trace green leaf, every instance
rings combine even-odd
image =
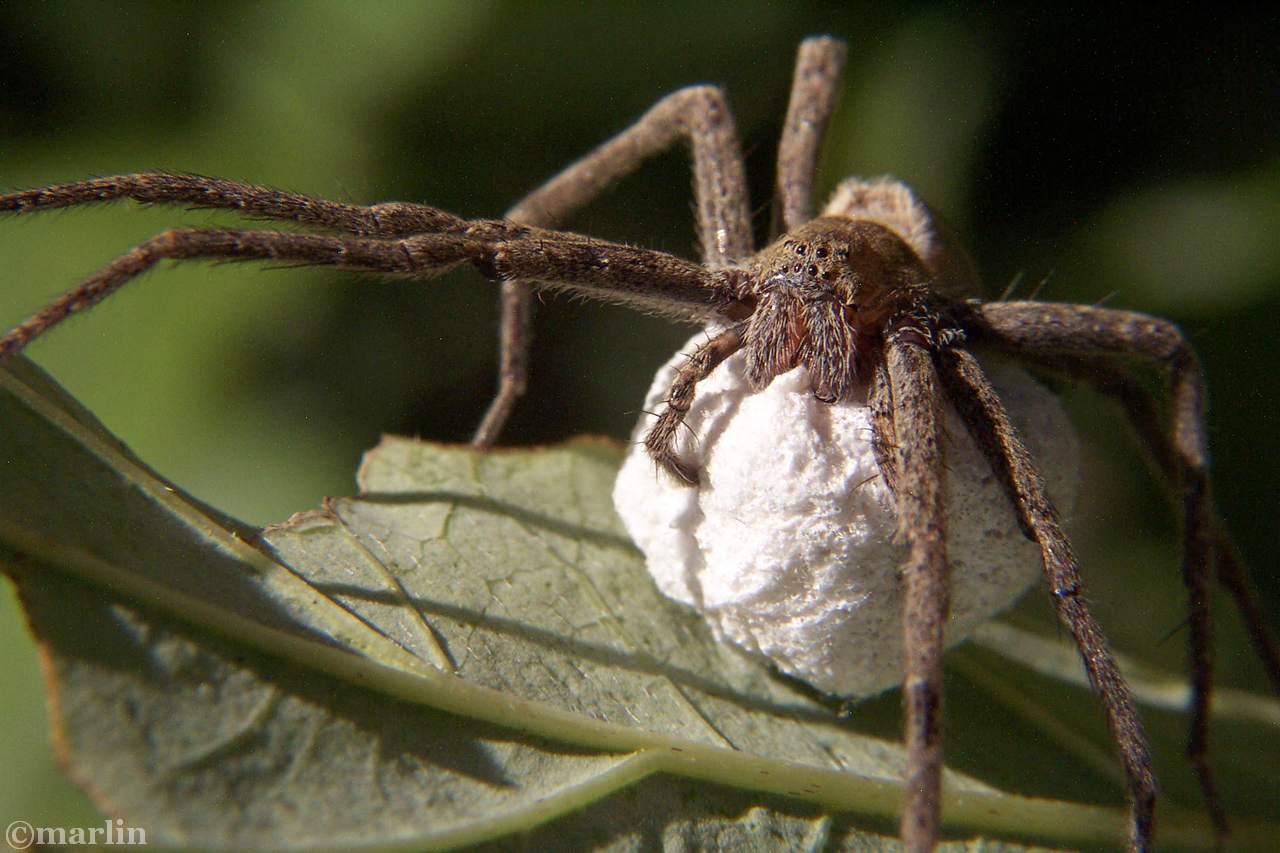
[[[896,743],[857,732],[828,706],[739,652],[715,643],[699,617],[659,596],[613,513],[609,494],[619,452],[603,442],[579,441],[554,449],[488,453],[392,438],[367,455],[359,476],[360,497],[338,499],[263,531],[250,530],[193,500],[157,476],[30,364],[0,372],[0,561],[14,580],[44,654],[58,758],[105,812],[147,830],[151,843],[251,848],[426,849],[520,837],[535,847],[702,846],[872,849],[891,843],[904,757]],[[1127,835],[1123,810],[1012,795],[951,771],[945,813],[949,833],[1115,846]],[[1160,836],[1168,843],[1209,844],[1203,820],[1163,809]]]

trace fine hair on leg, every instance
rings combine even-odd
[[[1019,352],[1019,358],[1043,369],[1063,374],[1088,383],[1096,392],[1116,400],[1122,408],[1134,432],[1174,501],[1173,512],[1181,514],[1181,507],[1177,500],[1177,488],[1180,480],[1179,463],[1165,422],[1168,418],[1152,391],[1135,378],[1131,367],[1115,357],[1087,357]],[[1217,579],[1230,594],[1275,692],[1280,695],[1280,644],[1266,620],[1259,602],[1259,595],[1243,568],[1236,545],[1215,510],[1210,506],[1210,533]]]
[[[743,346],[744,324],[738,324],[720,333],[698,347],[686,360],[677,373],[666,399],[664,409],[647,432],[644,442],[646,449],[657,465],[682,482],[696,485],[699,476],[697,469],[679,458],[674,449],[677,433],[691,406],[696,385],[727,358]]]
[[[898,534],[909,550],[903,566],[904,600],[904,665],[903,698],[907,762],[901,830],[903,845],[913,853],[925,853],[933,848],[938,833],[941,802],[943,696],[942,691],[943,630],[949,610],[950,580],[946,551],[944,461],[941,420],[941,398],[934,364],[928,351],[905,334],[891,334],[885,352],[892,405]]]
[[[696,264],[662,253],[565,234],[515,227],[503,221],[469,220],[464,233],[421,234],[397,239],[323,236],[276,231],[178,229],[164,232],[133,249],[0,337],[0,360],[7,359],[66,318],[96,304],[162,260],[216,259],[232,261],[271,260],[423,278],[435,277],[466,262],[493,278],[536,280],[548,288],[626,304],[688,320],[713,316],[721,307],[733,304],[737,296],[734,278],[729,271],[711,272]]]
[[[814,214],[813,193],[819,155],[828,122],[835,107],[846,50],[845,42],[825,36],[805,40],[799,48],[784,126],[779,145],[776,171],[773,234],[790,231],[811,220]]]
[[[1187,750],[1218,834],[1224,837],[1230,830],[1208,759],[1209,722],[1213,688],[1212,629],[1209,578],[1211,564],[1232,595],[1275,687],[1280,688],[1280,669],[1275,641],[1266,627],[1239,562],[1235,548],[1218,521],[1211,502],[1205,434],[1202,377],[1197,358],[1175,325],[1142,314],[1094,307],[1007,303],[983,308],[983,316],[996,345],[1033,359],[1057,358],[1063,352],[1062,368],[1070,373],[1073,367],[1105,392],[1118,399],[1177,494],[1183,530],[1183,579],[1188,591],[1192,703]],[[1170,425],[1167,435],[1159,427],[1158,406],[1147,391],[1117,368],[1119,358],[1137,356],[1166,369]]]
[[[398,241],[348,237],[335,237],[272,231],[177,229],[162,233],[137,246],[9,331],[0,341],[0,359],[11,358],[37,338],[72,315],[97,304],[162,260],[218,259],[231,261],[270,260],[333,266],[405,275],[432,270],[435,275],[459,264],[476,251],[473,241],[455,234],[432,235],[437,244],[413,258]]]
[[[692,159],[698,235],[707,266],[722,267],[742,260],[753,252],[749,203],[741,151],[731,111],[722,89],[710,86],[692,86],[664,97],[627,129],[557,174],[506,212],[508,221],[547,228],[558,227],[577,209],[591,203],[617,181],[639,168],[645,161],[683,140],[688,142]],[[527,389],[528,355],[532,332],[532,291],[528,283],[516,280],[503,283],[500,299],[498,389],[471,441],[474,447],[491,447],[497,440],[515,404]]]
[[[23,213],[129,199],[143,204],[180,205],[193,208],[233,211],[250,218],[286,221],[359,236],[391,238],[420,233],[461,232],[466,226],[466,220],[429,206],[397,202],[367,206],[357,206],[230,180],[193,175],[152,172],[96,178],[8,194],[0,197],[0,212]]]
[[[947,350],[940,356],[942,381],[951,401],[1010,496],[1025,532],[1040,546],[1046,579],[1059,620],[1074,638],[1094,690],[1102,700],[1111,736],[1118,746],[1129,785],[1132,820],[1131,848],[1139,851],[1151,848],[1157,788],[1146,738],[1126,684],[1102,632],[1085,601],[1078,564],[1041,479],[999,399],[976,359],[964,349]]]

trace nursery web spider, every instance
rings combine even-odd
[[[1180,499],[1184,520],[1184,578],[1189,594],[1193,699],[1188,750],[1219,833],[1228,829],[1206,756],[1212,677],[1209,583],[1212,571],[1234,595],[1274,682],[1280,689],[1280,656],[1252,598],[1234,550],[1210,503],[1200,368],[1182,333],[1168,321],[1127,311],[1026,301],[979,302],[974,272],[905,187],[893,181],[845,182],[820,217],[814,218],[812,194],[819,148],[835,99],[845,49],[841,41],[819,36],[801,44],[778,158],[775,217],[783,236],[756,253],[739,142],[724,93],[711,85],[685,88],[663,98],[633,125],[534,191],[499,220],[467,220],[428,206],[400,202],[360,207],[218,179],[156,172],[94,179],[0,196],[0,211],[19,213],[120,199],[232,210],[254,218],[293,221],[327,234],[215,229],[171,229],[139,245],[0,338],[0,360],[9,358],[64,319],[101,301],[163,259],[270,260],[329,266],[425,279],[467,263],[502,285],[500,389],[473,442],[490,447],[525,387],[531,287],[565,291],[720,329],[682,368],[644,445],[657,463],[677,479],[692,483],[700,475],[673,451],[675,435],[700,380],[737,349],[745,350],[750,381],[757,389],[800,363],[808,368],[814,396],[823,401],[846,399],[855,388],[869,388],[880,468],[894,488],[905,545],[905,737],[908,759],[901,832],[908,850],[930,850],[939,832],[942,714],[941,655],[949,592],[940,411],[946,400],[957,409],[1007,491],[1025,535],[1039,545],[1056,614],[1075,640],[1119,751],[1130,790],[1133,849],[1151,848],[1157,791],[1147,741],[1124,680],[1082,593],[1079,566],[1035,467],[971,350],[982,345],[1063,373],[1119,399]],[[646,159],[679,142],[690,145],[703,263],[551,229]],[[1159,399],[1131,376],[1129,360],[1160,369],[1167,378],[1168,400]]]

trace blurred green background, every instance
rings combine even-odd
[[[469,216],[493,216],[677,86],[708,81],[725,85],[734,104],[763,233],[774,152],[798,39],[826,31],[850,40],[844,92],[823,165],[822,193],[844,175],[891,173],[909,182],[953,223],[975,255],[993,296],[1019,273],[1048,300],[1109,303],[1178,320],[1202,353],[1211,392],[1210,427],[1218,502],[1256,572],[1273,618],[1280,598],[1277,552],[1280,295],[1280,69],[1274,11],[1183,8],[1156,12],[1117,5],[1062,17],[1025,3],[995,3],[969,14],[948,3],[622,4],[474,3],[12,3],[0,5],[0,188],[15,189],[103,174],[158,169],[226,176],[353,202],[420,200]],[[359,455],[385,431],[462,442],[478,421],[494,387],[496,291],[466,271],[431,283],[390,282],[324,271],[199,264],[161,269],[33,347],[30,353],[155,468],[197,496],[247,521],[263,525],[351,490]],[[1072,519],[1095,602],[1117,646],[1170,670],[1182,666],[1181,606],[1173,523],[1117,413],[1085,395],[1066,394],[1086,444],[1086,497]],[[554,442],[579,432],[626,437],[652,372],[689,332],[621,309],[550,300],[538,310],[531,390],[505,434],[509,444]],[[168,226],[230,223],[228,216],[121,205],[0,221],[0,325],[8,327],[135,243]],[[72,823],[89,808],[57,776],[48,754],[35,656],[7,591],[0,616],[0,818]],[[678,152],[656,160],[569,224],[577,230],[693,256],[688,161]],[[1262,681],[1224,609],[1223,681],[1261,690]],[[1024,606],[1026,619],[1044,616],[1039,599]]]

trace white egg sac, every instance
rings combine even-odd
[[[691,488],[658,469],[639,443],[654,418],[643,417],[614,488],[615,505],[662,593],[699,610],[718,638],[771,660],[779,669],[835,696],[866,697],[898,684],[902,676],[902,583],[898,571],[906,549],[894,540],[896,520],[893,500],[872,454],[870,418],[865,399],[826,405],[813,397],[804,367],[787,372],[756,394],[747,388],[740,351],[700,383],[678,444],[680,454],[700,467],[702,484]],[[947,405],[945,423],[949,554],[953,592],[946,644],[959,643],[977,626],[1014,602],[1040,575],[1039,550],[1021,534],[1008,498],[958,416]],[[1078,441],[1057,399],[1017,367],[1003,364],[991,370],[992,379],[1060,510],[1070,510],[1078,488]],[[658,372],[644,407],[659,412],[684,354],[678,354]],[[690,352],[706,337],[699,333],[683,352]]]

